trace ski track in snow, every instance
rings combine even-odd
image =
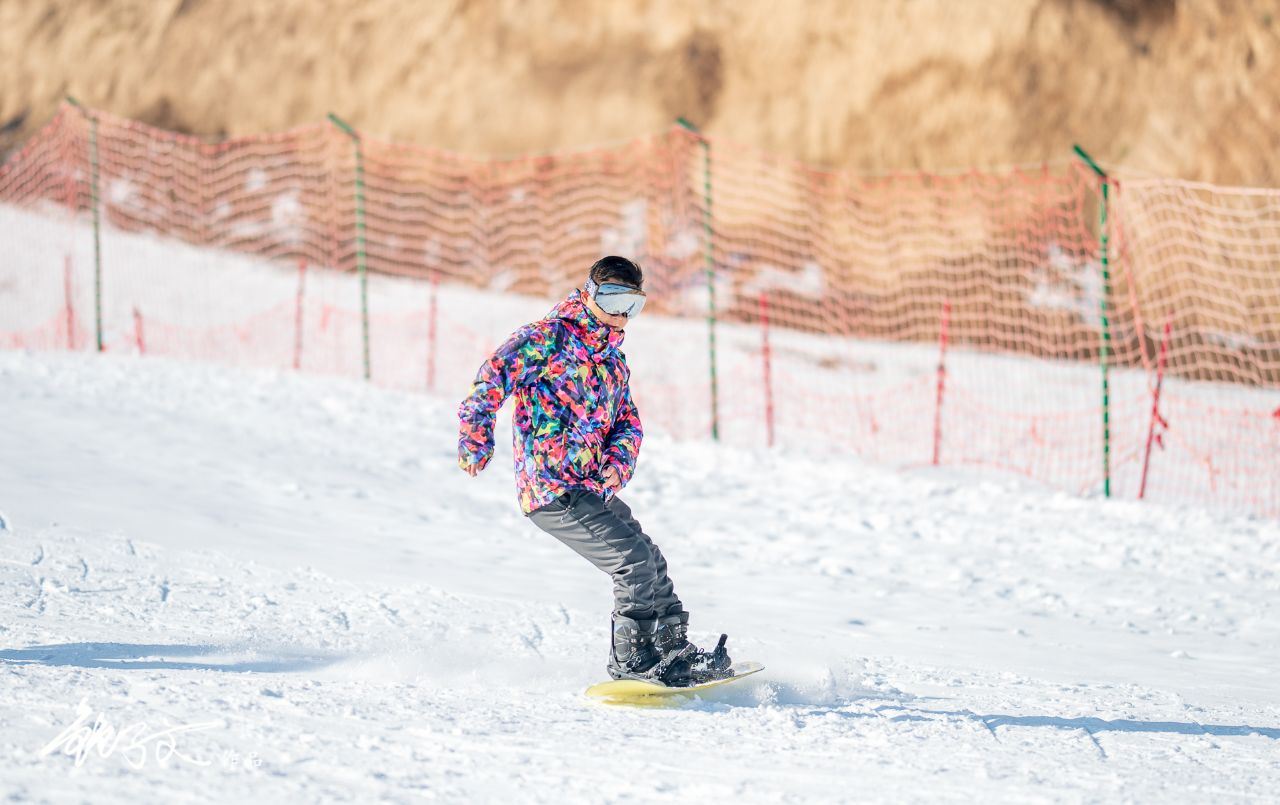
[[[667,557],[699,641],[727,631],[736,657],[765,662],[766,673],[672,709],[614,708],[585,700],[582,689],[602,678],[611,592],[604,577],[525,521],[516,508],[505,424],[489,471],[471,480],[455,468],[453,400],[386,391],[347,381],[115,357],[0,352],[0,777],[0,791],[12,800],[183,801],[445,800],[598,801],[730,798],[735,801],[1252,801],[1272,798],[1280,779],[1279,523],[1194,509],[1079,499],[1029,484],[957,470],[891,472],[855,461],[646,439],[636,480],[623,495]],[[183,758],[132,767],[126,750],[75,758],[40,750],[75,720],[80,701],[115,727],[207,725],[175,739]]]

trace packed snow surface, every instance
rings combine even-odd
[[[152,358],[0,352],[0,793],[16,801],[579,801],[1250,801],[1271,798],[1280,785],[1280,598],[1280,523],[1195,509],[1081,498],[1006,479],[953,470],[894,472],[842,457],[739,449],[649,435],[626,500],[667,557],[699,642],[727,631],[735,658],[764,662],[767,671],[673,708],[616,708],[585,699],[583,689],[603,679],[611,590],[606,577],[526,521],[516,508],[506,423],[493,464],[475,480],[455,468],[456,399],[378,389],[355,381],[189,365]]]

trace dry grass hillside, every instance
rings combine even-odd
[[[622,139],[660,129],[682,114],[717,135],[818,164],[874,171],[1066,160],[1072,141],[1084,144],[1105,162],[1139,171],[1233,184],[1280,186],[1280,0],[705,0],[453,0],[6,0],[0,3],[0,152],[7,151],[48,118],[63,95],[163,127],[214,137],[266,132],[320,119],[332,109],[372,133],[477,154],[542,151]]]

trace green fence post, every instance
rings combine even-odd
[[[1108,225],[1109,176],[1077,143],[1074,147],[1075,153],[1090,167],[1101,180],[1101,196],[1099,216],[1100,260],[1103,282],[1103,289],[1100,304],[1102,335],[1100,358],[1102,378],[1103,452],[1104,496],[1110,498],[1111,492],[1109,392],[1109,367],[1108,358],[1112,339],[1107,304],[1112,293],[1108,249],[1109,244]]]
[[[712,207],[710,155],[710,147],[707,140],[691,122],[681,116],[675,123],[698,136],[703,153],[704,187],[704,203],[703,222],[706,245],[705,252],[705,262],[708,293],[708,325],[711,407],[711,432],[713,440],[719,441],[717,358],[716,341],[715,261],[714,254],[714,232],[712,222]]]
[[[67,101],[81,111],[90,125],[89,153],[91,172],[91,199],[94,245],[94,285],[96,346],[98,352],[104,352],[104,345],[102,307],[102,272],[100,222],[100,209],[98,129],[98,121],[96,115],[89,111],[75,98],[67,95]]]
[[[366,257],[365,188],[362,141],[358,133],[349,125],[333,113],[329,113],[328,117],[337,127],[351,138],[354,148],[356,171],[355,191],[356,217],[356,248],[357,268],[361,290],[362,336],[364,380],[371,380],[367,270]]]

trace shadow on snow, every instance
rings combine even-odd
[[[1280,728],[1245,725],[1204,724],[1197,722],[1154,721],[1037,715],[1020,716],[1000,714],[983,715],[967,710],[944,710],[913,707],[910,702],[938,701],[906,695],[891,696],[869,691],[865,694],[839,697],[808,693],[791,685],[762,681],[753,686],[723,689],[718,694],[714,688],[681,705],[682,709],[725,710],[733,708],[771,706],[790,710],[796,719],[836,717],[874,719],[895,722],[922,722],[975,721],[983,725],[998,740],[997,730],[1002,727],[1035,727],[1083,731],[1091,735],[1103,732],[1152,733],[1225,737],[1246,737],[1254,735],[1280,741]],[[886,699],[898,699],[896,703],[884,703]]]
[[[165,644],[89,643],[70,643],[0,650],[0,663],[134,670],[164,669],[173,670],[203,670],[227,672],[285,673],[310,670],[327,666],[341,658],[337,656],[308,655],[304,654],[267,656],[250,659],[218,659],[218,655],[242,655],[246,651],[226,646]],[[263,653],[254,649],[254,655]]]
[[[1092,733],[1111,731],[1138,733],[1165,733],[1230,737],[1256,735],[1280,741],[1280,728],[1268,728],[1245,725],[1221,725],[1164,721],[1145,721],[1126,719],[1109,720],[1092,717],[1080,717],[1070,718],[1041,716],[979,715],[961,712],[946,715],[960,715],[980,719],[992,730],[1005,726],[1036,727],[1050,727],[1064,729],[1080,729]]]

